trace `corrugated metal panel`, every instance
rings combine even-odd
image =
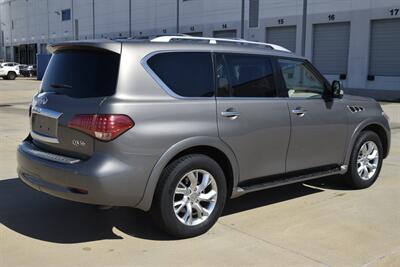
[[[370,55],[369,74],[379,76],[400,76],[400,19],[388,19],[386,20],[378,20],[372,21],[371,28]]]
[[[254,28],[258,27],[259,23],[259,0],[249,0],[249,26],[250,28]]]
[[[315,24],[313,30],[313,57],[312,59],[315,66],[324,74],[347,74],[349,48],[350,32],[350,22],[340,22],[342,23]]]
[[[235,30],[222,30],[220,31],[215,31],[213,32],[213,36],[216,38],[236,38],[237,36],[237,31]]]
[[[295,52],[296,48],[296,26],[283,26],[281,27],[270,27],[266,28],[266,42],[283,46],[293,52]]]
[[[6,61],[11,61],[12,60],[11,57],[11,48],[12,47],[8,46],[6,48]]]

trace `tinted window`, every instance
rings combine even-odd
[[[195,52],[176,52],[171,53],[164,53],[155,55],[148,60],[148,65],[156,74],[172,91],[178,95],[188,97],[210,97],[214,96],[214,92],[213,75],[211,55],[210,53]]]
[[[64,9],[66,10],[62,10],[61,15],[62,21],[66,21],[71,19],[71,10],[69,9]]]
[[[283,59],[280,59],[279,62],[284,80],[285,80],[287,91],[288,89],[288,96],[293,98],[297,97],[306,98],[319,98],[323,95],[325,88],[324,84],[319,80],[317,76],[313,73],[307,65],[305,61],[299,61]]]
[[[87,51],[65,51],[56,53],[52,56],[42,81],[42,92],[54,92],[78,98],[110,96],[114,94],[118,75],[119,65],[119,55],[115,53]]]
[[[276,97],[276,91],[272,66],[269,58],[264,56],[233,54],[226,54],[224,55],[217,55],[216,66],[217,84],[219,92],[219,96],[246,97]]]

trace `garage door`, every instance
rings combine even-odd
[[[195,37],[202,37],[203,35],[203,33],[201,32],[189,32],[191,33],[186,33],[184,34],[189,35]]]
[[[315,24],[313,28],[313,64],[324,74],[330,74],[334,75],[347,74],[350,28],[350,23],[345,22],[343,23],[321,24]]]
[[[286,26],[284,27],[270,27],[266,28],[266,42],[269,43],[280,45],[288,49],[293,52],[297,51],[296,50],[296,26]]]
[[[236,30],[225,30],[221,31],[215,31],[213,32],[213,36],[216,38],[236,38],[237,36]]]
[[[378,20],[372,21],[371,28],[370,53],[369,75],[386,76],[400,76],[400,19],[390,19],[388,20]]]

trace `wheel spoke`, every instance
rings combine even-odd
[[[372,160],[377,158],[378,156],[378,151],[377,150],[373,150],[373,152],[367,156],[367,159]]]
[[[365,155],[366,157],[367,151],[367,145],[365,144],[361,147],[360,151],[364,157]]]
[[[187,176],[190,182],[190,187],[193,191],[197,186],[198,182],[198,172],[193,171],[191,172],[187,175]]]
[[[197,212],[198,219],[199,218],[203,216],[203,211],[202,211],[203,209],[199,203],[195,203],[194,205],[193,203],[193,207]]]
[[[186,205],[186,212],[183,217],[184,218],[182,218],[184,222],[190,225],[192,224],[192,206],[190,202],[189,201]]]
[[[368,144],[367,147],[367,155],[369,155],[373,152],[375,148],[374,149],[374,144],[370,143],[366,143]]]
[[[368,163],[367,166],[371,171],[373,171],[378,167],[374,164]]]
[[[199,186],[198,191],[201,192],[206,189],[211,182],[210,177],[210,175],[208,174],[204,174],[202,178],[202,181],[200,185]]]
[[[360,165],[362,166],[358,167],[357,171],[360,176],[362,175],[362,172],[364,168],[364,165]]]
[[[209,210],[203,207],[202,208],[203,216],[209,216],[210,214]]]
[[[175,194],[186,194],[187,190],[187,188],[181,181],[178,185],[178,186],[175,191]]]
[[[366,178],[367,178],[369,173],[368,170],[367,166],[364,165],[363,168],[363,175],[362,176]]]
[[[198,217],[200,218],[204,216],[209,216],[210,214],[210,212],[205,208],[200,205],[200,204],[197,203],[192,206],[196,209],[196,210],[198,213]]]
[[[184,207],[186,206],[186,201],[182,200],[182,201],[175,202],[174,205],[175,213],[178,214],[183,208]],[[178,208],[175,207],[178,206]]]
[[[211,191],[205,194],[203,193],[199,195],[199,197],[200,201],[204,201],[209,202],[215,201],[214,197],[217,195],[217,192],[213,190],[211,190]]]

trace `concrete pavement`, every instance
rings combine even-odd
[[[385,103],[383,107],[392,119],[391,124],[393,129],[391,154],[384,164],[380,178],[374,186],[366,190],[355,191],[349,190],[340,182],[340,177],[331,177],[302,184],[297,184],[253,193],[231,201],[216,225],[206,235],[186,240],[173,240],[155,228],[154,224],[146,213],[126,208],[117,208],[109,210],[100,210],[87,205],[61,200],[30,189],[16,178],[15,148],[28,133],[27,105],[40,82],[26,80],[0,81],[0,266],[131,266],[138,265],[199,266],[332,266],[400,266],[400,104]]]

